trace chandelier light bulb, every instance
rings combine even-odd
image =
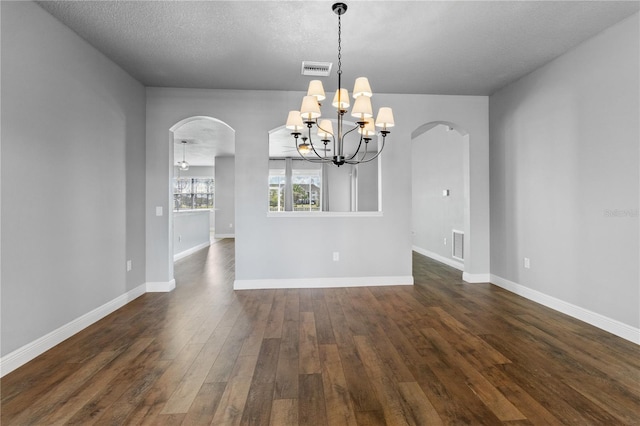
[[[319,102],[323,101],[326,98],[324,89],[321,81],[319,80],[314,80],[310,81],[308,89],[307,96],[314,96],[317,100]]]
[[[320,107],[317,100],[315,96],[304,96],[300,112],[301,116],[304,121],[312,121],[315,119],[320,117],[321,115]]]
[[[287,121],[285,127],[290,130],[297,132],[303,130],[304,126],[301,115],[300,116],[300,111],[289,111]]]
[[[337,90],[335,94],[332,102],[332,106],[341,110],[346,110],[350,107],[349,95],[347,89],[343,88]]]
[[[392,127],[395,125],[392,109],[389,107],[381,107],[378,112],[378,114],[375,123],[376,127],[383,127],[384,129]]]
[[[330,139],[333,135],[333,128],[331,120],[325,119],[318,124],[318,136],[323,140]]]
[[[353,98],[356,99],[361,96],[371,97],[373,94],[367,77],[358,77],[355,82],[353,92]]]
[[[352,111],[351,115],[364,121],[364,119],[373,117],[372,107],[370,97],[362,95],[356,98]]]
[[[310,144],[306,143],[299,144],[298,147],[298,151],[302,154],[308,154],[310,151],[311,153],[311,148]]]
[[[373,118],[369,118],[366,122],[364,128],[360,128],[358,129],[358,133],[359,133],[365,137],[370,137],[375,136],[376,132]]]
[[[180,162],[178,162],[179,169],[183,171],[185,171],[189,169],[189,163],[187,163],[185,159],[186,147],[187,141],[183,140],[182,142],[183,148],[183,160]]]

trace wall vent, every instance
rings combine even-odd
[[[459,260],[464,260],[464,232],[456,230],[452,230],[452,258]]]
[[[311,76],[329,76],[332,66],[332,62],[324,62],[302,61],[301,73],[302,75]]]

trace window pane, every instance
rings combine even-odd
[[[269,175],[269,211],[284,211],[284,197],[285,187],[284,189],[285,181],[285,176],[282,175],[283,171],[276,170],[269,171],[274,173]]]
[[[174,194],[174,210],[195,209],[210,209],[214,208],[214,178],[182,178],[174,178],[173,184]]]

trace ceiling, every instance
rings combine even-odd
[[[356,76],[368,76],[374,92],[463,95],[488,95],[546,63],[581,42],[639,10],[639,1],[348,1],[348,11],[342,16],[344,81],[350,90]],[[300,75],[301,61],[328,61],[337,62],[337,17],[331,10],[331,1],[43,1],[39,4],[146,86],[219,89],[306,90],[309,78]],[[325,89],[335,90],[335,73],[325,79]]]
[[[367,76],[375,93],[400,93],[462,95],[488,95],[516,80],[640,9],[639,1],[348,1],[348,11],[342,18],[342,63],[345,86],[350,90],[356,76]],[[38,4],[115,62],[145,86],[190,88],[304,91],[311,77],[301,75],[301,61],[326,61],[334,64],[331,76],[322,79],[328,93],[337,89],[337,17],[331,10],[332,1],[239,1],[42,1]],[[212,137],[225,126],[214,122],[195,122],[176,131],[176,161],[182,158],[181,139],[191,140],[191,149],[187,148],[187,162],[211,166],[214,155],[231,155],[228,141],[223,142],[220,153],[208,145],[219,143]]]
[[[191,166],[213,166],[215,163],[215,157],[234,156],[235,152],[235,132],[227,125],[219,121],[205,118],[191,120],[177,128],[174,132],[174,162],[182,161],[183,155],[185,159]],[[182,141],[187,141],[186,145],[183,146]]]

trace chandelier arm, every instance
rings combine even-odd
[[[321,127],[316,118],[316,125],[318,129],[323,131],[327,134],[330,134],[332,138],[333,142],[333,150],[335,153],[335,136],[333,135],[334,134],[327,131],[327,130]],[[325,149],[323,158],[327,158],[326,144],[324,144],[324,149]],[[311,143],[312,147],[314,150],[315,152],[315,146],[314,148],[313,143]],[[310,137],[309,140],[311,140]]]
[[[383,137],[382,144],[381,148],[380,149],[375,156],[367,160],[358,162],[350,162],[347,164],[361,164],[370,162],[374,160],[379,157],[384,148],[385,142],[385,137]]]
[[[350,131],[345,132],[343,136],[345,136],[352,132],[356,130],[361,126],[357,125],[356,126],[349,130]]]
[[[347,159],[346,160],[346,161],[350,161],[354,159],[356,157],[360,150],[362,143],[363,139],[363,135],[360,135],[360,140],[357,148],[352,156]],[[343,136],[345,136],[350,133],[357,129],[360,126],[357,126],[352,129],[344,134]]]
[[[329,159],[325,159],[320,157],[319,159],[309,158],[306,157],[300,152],[298,147],[296,145],[296,149],[302,160],[313,163],[327,163]]]
[[[361,163],[363,162],[366,157],[366,156],[368,153],[368,141],[365,141],[365,148],[363,153],[362,156],[358,162]]]
[[[365,143],[365,149],[360,159],[353,160],[354,157],[358,154],[360,149],[360,144],[358,148],[358,149],[352,157],[346,160],[346,163],[351,165],[358,164],[366,162],[367,161],[363,161],[366,156],[368,152],[368,143]],[[362,137],[361,135],[361,139],[362,141]]]
[[[356,156],[360,149],[362,142],[362,134],[360,137],[360,141],[358,147],[355,152],[354,155],[347,159],[345,160],[349,161],[353,159]],[[359,125],[356,125],[356,126],[342,135],[342,136],[343,148],[344,146],[344,140],[345,136],[359,128]]]
[[[312,140],[311,135],[311,126],[309,126],[308,129],[308,137],[309,143],[314,153],[319,159],[323,160],[323,157],[319,155]],[[318,127],[318,122],[316,118],[315,123],[316,127]]]

